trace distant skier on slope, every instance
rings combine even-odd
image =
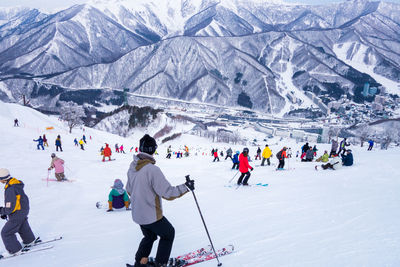
[[[262,148],[258,147],[257,152],[255,159],[256,161],[257,159],[261,160],[261,149]]]
[[[61,152],[63,151],[62,148],[61,139],[60,135],[58,135],[55,142],[56,150],[57,152],[59,148]]]
[[[48,146],[47,147],[49,146],[47,141],[48,141],[45,134],[43,134],[43,142],[44,146]]]
[[[111,160],[111,153],[112,155],[111,149],[107,143],[104,145],[106,146],[103,151],[103,157],[102,161],[104,162],[106,157],[108,157],[110,162]]]
[[[109,212],[113,211],[113,208],[118,209],[125,207],[127,211],[131,209],[129,207],[130,203],[129,197],[127,193],[123,188],[124,186],[121,180],[119,179],[115,179],[114,184],[111,188],[113,189],[110,191],[108,201],[109,207],[110,208],[106,211]]]
[[[55,176],[58,182],[59,181],[63,181],[68,180],[65,178],[64,171],[64,160],[61,159],[56,156],[55,153],[52,153],[51,156],[52,160],[51,161],[50,167],[48,169],[49,171],[54,168],[55,170]]]
[[[38,136],[40,137],[36,140],[32,140],[39,143],[37,145],[37,150],[40,150],[40,146],[41,147],[43,151],[44,149],[42,136]]]
[[[167,149],[167,154],[166,158],[170,159],[171,158],[172,148],[171,150],[171,145],[169,145]]]
[[[213,162],[217,161],[215,160],[220,161],[218,154],[218,149],[215,149],[214,152],[214,158]]]
[[[239,178],[237,182],[238,185],[242,185],[246,186],[248,185],[248,181],[250,177],[250,172],[248,171],[249,169],[252,171],[253,171],[253,167],[249,165],[248,160],[249,149],[246,147],[245,147],[239,157],[239,171],[241,172],[241,176]],[[243,179],[244,177],[244,181]]]
[[[84,142],[81,138],[79,142],[81,150],[85,150],[84,147]]]
[[[147,266],[148,258],[155,240],[160,237],[159,243],[155,260],[155,266],[166,266],[169,259],[175,234],[175,230],[167,218],[163,216],[162,209],[161,198],[172,200],[181,197],[190,190],[194,190],[194,181],[190,180],[183,184],[176,186],[171,186],[158,166],[154,166],[156,162],[153,155],[157,147],[155,139],[146,134],[140,139],[139,154],[133,156],[133,160],[128,171],[128,180],[126,188],[131,200],[132,206],[132,217],[133,221],[139,224],[144,236],[135,255],[135,267],[143,267]]]
[[[225,160],[229,157],[232,161],[232,154],[233,152],[231,148],[228,148],[227,152],[226,150],[226,155]]]
[[[270,166],[270,157],[272,156],[272,152],[267,143],[262,153],[262,159],[261,166],[265,166],[264,165],[266,159],[267,161],[268,166]]]
[[[16,118],[14,121],[14,127],[19,127],[18,119]]]
[[[374,145],[374,141],[371,139],[368,141],[369,145],[369,146],[367,150],[369,151],[372,150],[372,149]]]
[[[5,185],[5,193],[4,198],[5,206],[0,208],[0,215],[2,219],[8,219],[1,231],[2,240],[7,251],[1,255],[5,257],[11,255],[9,254],[18,255],[22,250],[22,248],[32,246],[35,242],[35,237],[28,222],[29,206],[29,200],[24,191],[24,186],[23,182],[11,177],[9,171],[3,168],[0,171],[0,182]],[[23,242],[23,247],[20,243],[17,238],[16,233],[19,234]]]
[[[235,169],[235,167],[237,171],[239,168],[239,156],[240,152],[238,151],[236,151],[236,152],[232,159],[233,164],[232,169]]]

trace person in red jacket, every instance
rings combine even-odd
[[[241,184],[246,186],[250,176],[250,172],[248,170],[249,168],[252,172],[253,168],[253,167],[249,165],[248,158],[249,149],[248,148],[244,148],[242,153],[240,154],[239,159],[239,171],[241,172],[241,176],[239,178],[237,182],[238,185],[242,185]],[[244,177],[244,181],[243,179]],[[242,182],[243,180],[243,184]]]
[[[283,147],[283,149],[277,153],[277,157],[279,161],[279,166],[278,164],[277,170],[283,170],[285,163],[285,158],[288,158],[286,152],[287,148],[285,147]]]
[[[110,148],[108,144],[106,144],[106,146],[103,151],[103,159],[102,161],[104,162],[106,157],[108,157],[110,162],[111,160],[111,155],[112,153]]]
[[[217,161],[215,160],[220,161],[218,154],[218,149],[215,149],[214,152],[214,158],[213,162]]]

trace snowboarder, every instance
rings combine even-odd
[[[268,166],[270,166],[270,157],[272,156],[272,152],[268,145],[269,144],[267,144],[264,149],[262,153],[262,157],[263,157],[261,164],[261,166],[265,166],[264,165],[266,159],[267,161]]]
[[[102,161],[104,162],[106,157],[108,157],[110,162],[111,160],[111,153],[112,155],[111,149],[107,143],[104,145],[106,146],[103,151],[103,157]]]
[[[332,140],[331,151],[329,157],[333,157],[331,156],[336,155],[337,150],[338,146],[338,144],[337,140],[333,139]]]
[[[80,145],[81,150],[84,150],[84,143],[83,139],[80,139],[79,143]]]
[[[194,190],[194,181],[190,180],[183,184],[176,186],[171,186],[158,166],[154,166],[156,162],[153,155],[157,147],[155,139],[146,134],[140,140],[140,153],[133,156],[133,160],[128,171],[128,180],[126,188],[132,204],[132,220],[139,225],[144,236],[135,255],[135,266],[146,266],[154,241],[155,241],[159,235],[160,239],[155,260],[155,266],[166,266],[169,259],[175,234],[175,230],[169,221],[163,215],[162,211],[161,198],[173,200],[182,196],[190,190]]]
[[[283,170],[285,163],[285,158],[287,158],[286,152],[287,148],[286,147],[282,147],[284,148],[278,152],[276,156],[279,161],[279,163],[277,169],[278,170]],[[308,147],[308,143],[306,143],[307,145]]]
[[[374,145],[374,141],[371,139],[368,141],[369,145],[369,146],[367,150],[369,151],[372,150],[372,149]]]
[[[235,155],[234,155],[232,160],[233,164],[232,169],[235,169],[235,167],[237,171],[239,168],[239,156],[240,152],[238,151],[236,151]]]
[[[261,159],[261,150],[259,146],[257,150],[257,156],[256,154],[255,160],[259,159],[260,161]]]
[[[171,150],[171,145],[169,145],[169,147],[167,149],[167,154],[166,158],[170,159],[171,158],[172,148]]]
[[[115,179],[114,184],[111,188],[113,189],[110,191],[108,201],[109,207],[110,208],[106,211],[109,212],[113,211],[113,208],[118,209],[125,207],[127,211],[128,210],[132,210],[129,207],[130,203],[128,194],[127,194],[126,190],[123,189],[124,185],[120,179]]]
[[[44,146],[48,146],[47,147],[49,146],[47,141],[48,141],[45,134],[43,134],[43,142]]]
[[[241,172],[241,176],[239,178],[237,182],[238,185],[242,185],[246,186],[248,185],[248,181],[250,177],[250,173],[248,170],[249,168],[252,172],[253,171],[253,167],[249,165],[248,160],[249,149],[246,147],[245,147],[239,157],[239,171]],[[243,179],[244,177],[244,181]]]
[[[124,148],[122,144],[119,149],[120,153],[122,153],[126,154],[124,150]]]
[[[214,152],[214,158],[213,162],[217,161],[215,160],[220,161],[218,154],[218,149],[215,149]]]
[[[29,200],[23,189],[24,187],[23,182],[11,177],[9,171],[3,168],[0,171],[0,182],[5,184],[5,194],[4,198],[5,206],[0,208],[0,215],[2,219],[8,219],[1,231],[2,240],[7,251],[2,254],[2,256],[18,255],[24,247],[28,247],[34,244],[36,240],[28,222],[29,206]],[[16,237],[16,233],[18,232],[23,242],[23,247]]]
[[[17,117],[14,121],[14,127],[19,127],[18,121]]]
[[[36,140],[34,140],[32,141],[38,142],[37,149],[38,150],[40,150],[40,146],[41,147],[43,151],[44,149],[42,136],[38,136],[40,137]]]
[[[226,155],[225,160],[229,157],[232,161],[232,154],[233,152],[231,148],[230,148],[226,151]]]
[[[54,152],[53,154],[52,152],[51,157],[52,158],[50,167],[48,169],[49,171],[54,168],[55,170],[55,176],[58,182],[59,181],[63,181],[68,180],[65,178],[64,171],[64,160],[61,159],[56,156]]]
[[[61,139],[60,135],[58,135],[55,142],[56,147],[56,151],[58,151],[59,147],[61,152],[63,151],[62,148],[61,143]]]
[[[342,155],[342,160],[343,166],[352,166],[353,164],[353,157],[352,152],[349,148],[347,151],[346,149],[346,154],[344,155]]]

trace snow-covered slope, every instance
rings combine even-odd
[[[159,146],[157,163],[171,183],[176,185],[184,182],[184,176],[188,174],[196,181],[196,195],[216,247],[234,244],[236,252],[220,259],[226,266],[397,266],[400,262],[400,203],[398,199],[400,170],[395,167],[400,153],[398,148],[385,151],[374,150],[368,153],[365,148],[354,147],[355,166],[333,171],[314,171],[314,163],[302,163],[293,158],[286,163],[291,170],[278,172],[272,167],[257,167],[259,161],[249,163],[255,168],[250,179],[251,183],[269,183],[268,187],[229,188],[225,187],[236,172],[231,170],[230,160],[213,163],[209,155],[211,148],[228,149],[228,144],[213,143],[198,137],[184,135],[173,141]],[[137,146],[139,137],[125,138],[92,129],[74,129],[72,134],[68,134],[67,128],[58,120],[21,106],[0,102],[0,126],[1,167],[8,168],[13,176],[23,181],[31,204],[29,219],[35,233],[43,237],[50,237],[61,234],[65,239],[57,242],[52,250],[19,257],[0,262],[0,266],[36,266],[40,267],[67,266],[91,266],[95,267],[123,266],[127,262],[133,262],[135,252],[142,236],[140,228],[132,222],[130,213],[125,211],[108,213],[95,207],[97,201],[106,202],[110,187],[116,177],[126,182],[126,173],[132,158],[129,147]],[[164,201],[165,215],[174,226],[176,233],[172,256],[209,244],[194,201],[190,193],[181,198],[170,202]],[[61,135],[64,152],[55,153],[65,160],[67,178],[77,180],[71,183],[60,183],[41,181],[46,178],[51,153],[55,152],[54,141],[57,134]],[[116,161],[102,163],[98,150],[106,142],[124,144],[127,154],[112,153]],[[175,152],[186,144],[190,147],[191,156],[187,158],[166,160],[165,155],[166,147],[171,144]],[[50,147],[38,152],[32,139],[44,133],[48,136]],[[294,153],[301,145],[288,140],[270,143],[274,155],[284,145],[291,146]],[[73,138],[80,137],[85,133],[88,141],[84,152],[73,145]],[[13,127],[14,118],[19,118],[21,127]],[[215,266],[216,262],[206,262],[198,266]],[[257,147],[250,146],[250,155],[254,156]],[[330,146],[319,145],[319,154]],[[243,146],[232,146],[232,150],[242,150]],[[0,203],[4,200],[1,192]],[[54,130],[44,130],[52,126]],[[1,243],[0,250],[5,250]]]

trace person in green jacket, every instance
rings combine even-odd
[[[109,197],[108,201],[109,205],[109,209],[106,211],[109,212],[113,211],[113,208],[118,209],[125,207],[127,211],[128,210],[132,210],[129,208],[130,202],[129,197],[127,193],[123,188],[124,186],[121,180],[119,179],[115,179],[114,184],[111,188],[113,189],[109,192]]]
[[[329,161],[329,156],[328,151],[325,150],[323,156],[320,157],[315,161],[320,162],[325,162],[325,163]]]

